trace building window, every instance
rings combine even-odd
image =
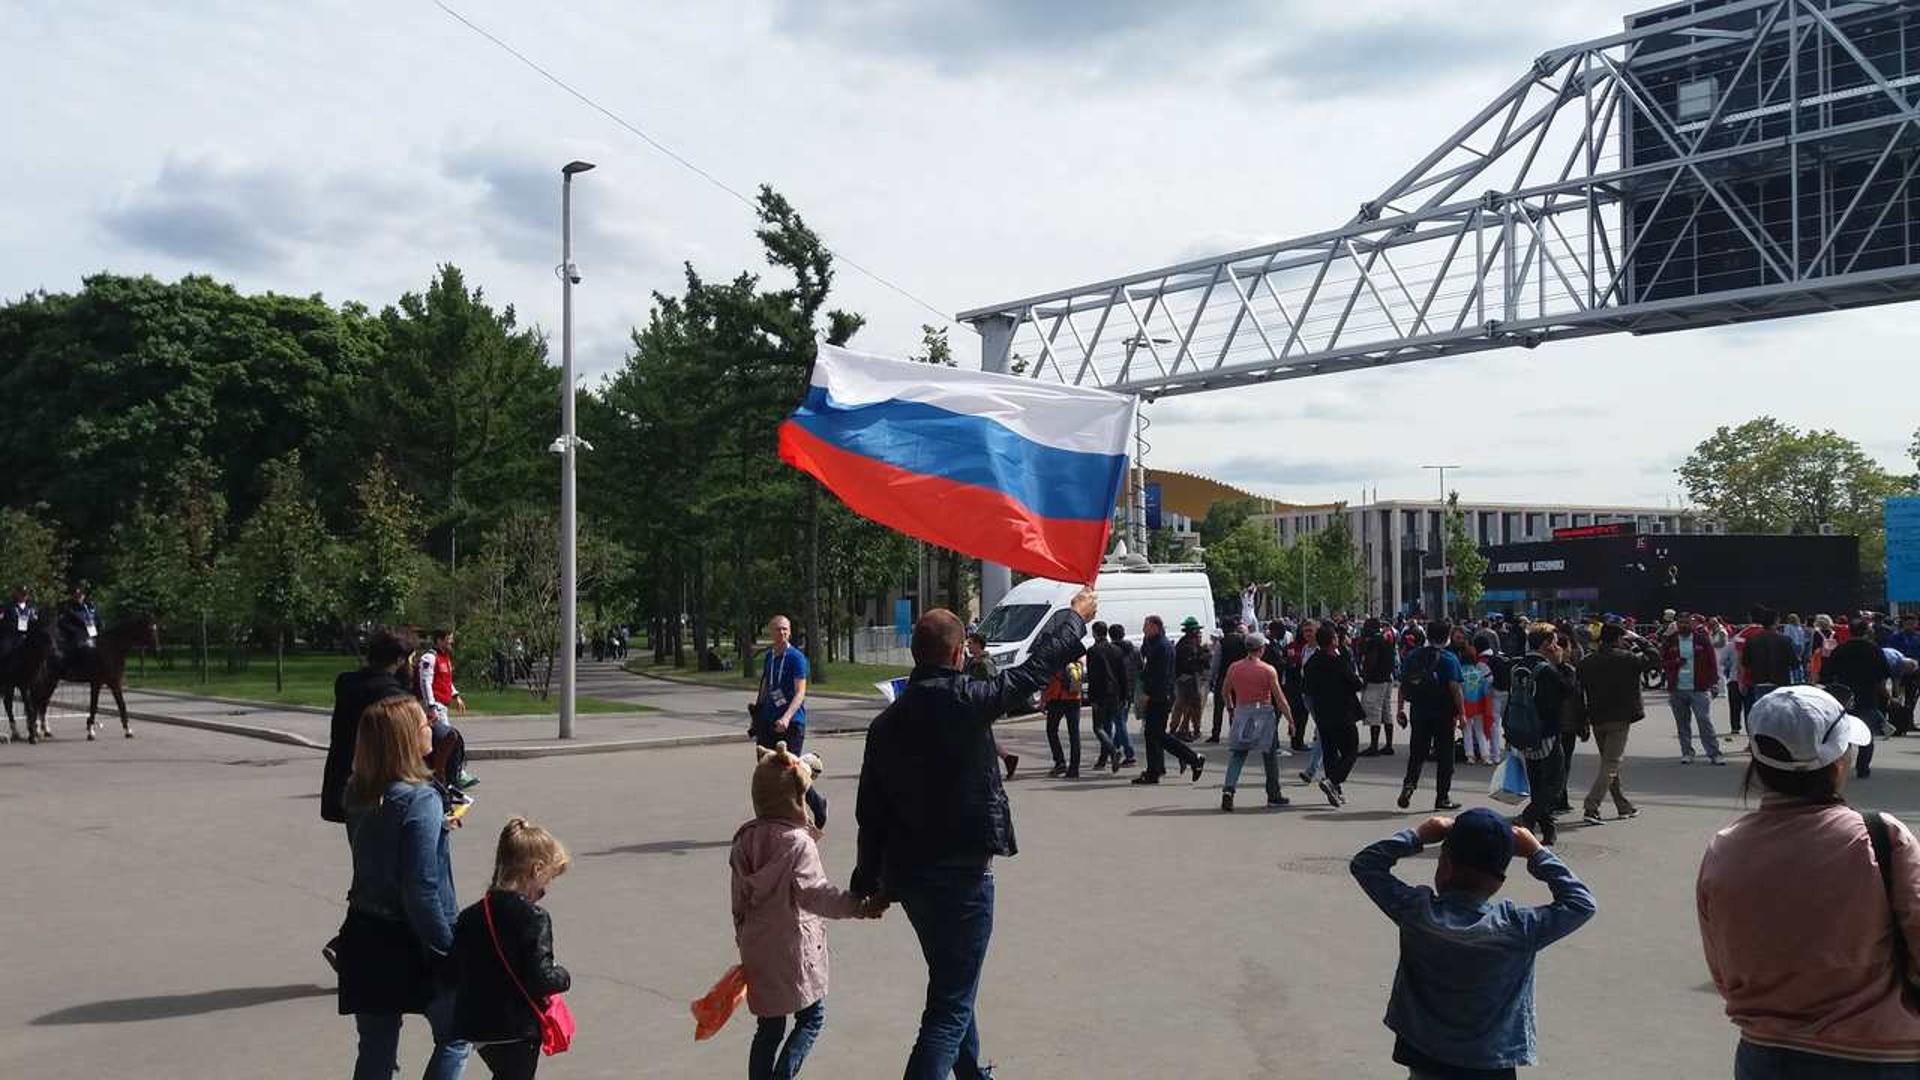
[[[1705,119],[1712,111],[1717,94],[1717,79],[1710,76],[1681,84],[1678,91],[1677,108],[1677,118],[1682,121]]]
[[[1585,527],[1591,524],[1591,515],[1585,514],[1574,514],[1572,518],[1572,524],[1576,527]]]
[[[1559,513],[1553,513],[1549,515],[1549,528],[1561,528],[1566,526],[1567,515]]]
[[[1542,535],[1542,523],[1543,515],[1539,513],[1526,513],[1525,518],[1525,533],[1528,539],[1535,539]]]

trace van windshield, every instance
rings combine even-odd
[[[988,614],[977,630],[990,643],[1020,642],[1026,640],[1051,608],[1045,604],[1014,604],[998,606]]]

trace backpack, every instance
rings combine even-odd
[[[1508,746],[1523,752],[1537,750],[1543,743],[1547,731],[1538,706],[1536,694],[1536,667],[1526,663],[1513,663],[1510,673],[1511,682],[1502,719],[1502,730]]]
[[[415,698],[421,698],[423,689],[420,683],[419,676],[420,660],[431,650],[422,648],[415,651],[408,655],[406,674],[402,682],[407,691]]]
[[[1366,640],[1362,666],[1362,675],[1366,682],[1377,683],[1392,681],[1394,658],[1393,646],[1384,635],[1376,635]]]
[[[1409,655],[1401,683],[1403,692],[1408,699],[1421,706],[1433,708],[1451,708],[1451,702],[1439,674],[1440,648],[1425,644]]]

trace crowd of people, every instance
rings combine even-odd
[[[757,1021],[748,1050],[749,1079],[795,1077],[825,1027],[828,972],[825,920],[907,915],[928,971],[919,1030],[903,1070],[908,1080],[991,1077],[976,1006],[996,911],[994,863],[1019,851],[1005,782],[1017,766],[994,733],[997,719],[1043,699],[1055,776],[1079,776],[1079,708],[1090,701],[1101,770],[1138,764],[1125,721],[1138,708],[1146,763],[1133,782],[1160,784],[1170,757],[1197,781],[1207,760],[1192,744],[1227,742],[1221,809],[1229,811],[1248,756],[1260,755],[1268,803],[1285,804],[1279,757],[1306,754],[1300,774],[1337,808],[1358,757],[1393,755],[1399,729],[1408,761],[1397,805],[1406,810],[1432,764],[1435,814],[1355,854],[1350,870],[1365,895],[1398,927],[1400,955],[1386,1014],[1395,1060],[1417,1080],[1506,1077],[1539,1058],[1533,996],[1535,956],[1591,919],[1600,901],[1553,849],[1556,815],[1571,812],[1567,769],[1579,741],[1592,740],[1598,761],[1580,810],[1588,823],[1638,815],[1620,780],[1628,730],[1644,716],[1645,679],[1657,671],[1690,762],[1695,731],[1710,763],[1727,760],[1704,700],[1737,695],[1759,807],[1710,839],[1699,875],[1699,923],[1708,966],[1741,1037],[1734,1068],[1738,1080],[1920,1078],[1920,1010],[1908,984],[1920,961],[1920,847],[1899,821],[1845,805],[1848,779],[1869,775],[1870,748],[1898,701],[1911,704],[1920,634],[1910,619],[1878,636],[1872,618],[1816,623],[1803,652],[1764,608],[1745,625],[1671,612],[1651,627],[1628,622],[1309,620],[1250,629],[1230,619],[1210,639],[1189,619],[1176,640],[1151,616],[1136,644],[1120,626],[1094,622],[1098,598],[1084,590],[1015,667],[994,671],[951,611],[928,611],[912,630],[913,673],[867,732],[855,806],[857,860],[845,890],[833,884],[817,845],[828,820],[818,757],[805,751],[808,666],[785,617],[774,619],[751,715],[758,756],[748,784],[753,816],[736,831],[730,852],[731,912],[740,962],[694,1010],[704,1038],[742,1001]],[[538,902],[568,862],[564,847],[545,830],[515,817],[499,838],[493,886],[464,912],[454,900],[448,838],[462,817],[460,794],[436,754],[434,705],[399,680],[413,650],[399,635],[376,636],[365,669],[341,677],[322,813],[346,823],[355,867],[347,919],[334,943],[342,1013],[355,1015],[361,1043],[355,1077],[391,1076],[402,1014],[425,1014],[435,1039],[427,1077],[455,1078],[473,1047],[498,1077],[532,1076],[543,1054],[564,1045],[566,971],[554,961],[550,922]],[[1513,819],[1484,806],[1462,812],[1449,791],[1456,763],[1503,761],[1509,752],[1524,761],[1532,799]],[[1549,903],[1529,907],[1498,896],[1515,858],[1552,893]],[[1395,864],[1432,845],[1441,850],[1431,887],[1397,878]]]

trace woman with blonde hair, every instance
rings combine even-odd
[[[392,696],[369,705],[361,717],[344,801],[355,869],[346,916],[340,933],[338,1011],[356,1016],[359,1044],[353,1080],[389,1080],[396,1069],[402,1016],[413,1013],[427,1016],[435,1044],[424,1073],[426,1080],[458,1080],[469,1046],[452,1036],[452,993],[438,985],[433,970],[451,949],[457,907],[447,831],[455,824],[424,760],[432,747],[432,724],[418,701],[408,696]]]

